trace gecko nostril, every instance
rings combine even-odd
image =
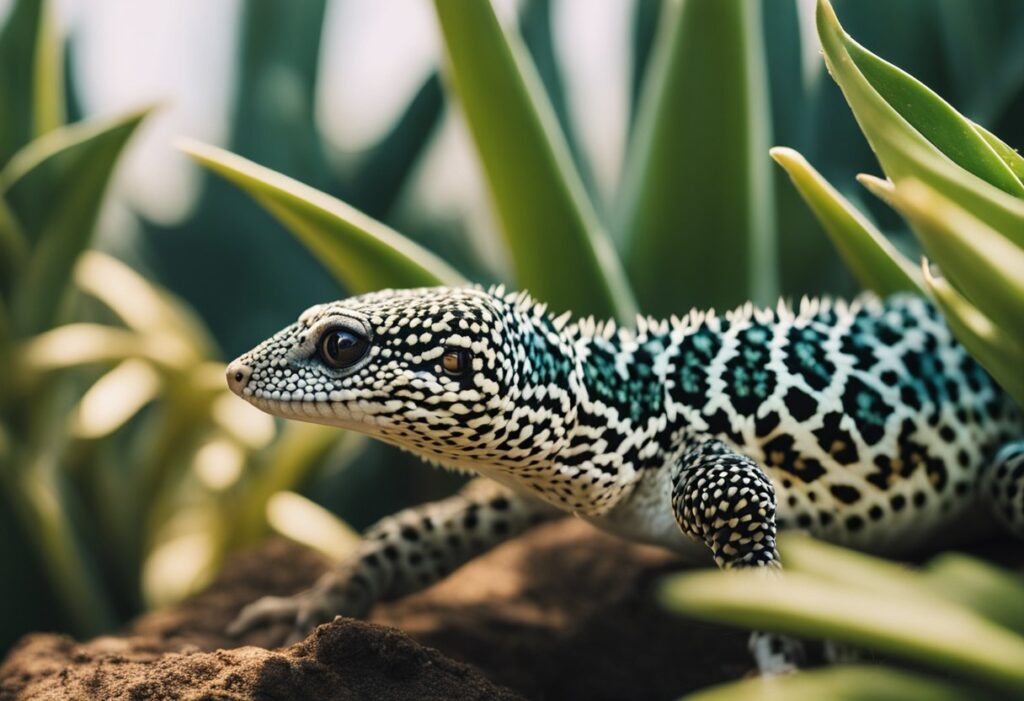
[[[226,375],[227,383],[230,389],[237,394],[240,394],[245,387],[252,374],[252,369],[246,364],[237,360],[230,363],[226,370]]]

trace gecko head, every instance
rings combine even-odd
[[[426,288],[410,290],[388,290],[311,307],[298,320],[227,366],[228,386],[243,399],[271,414],[359,431],[453,467],[497,458],[516,409],[517,384],[525,360],[516,315],[522,308],[505,297],[474,288]]]

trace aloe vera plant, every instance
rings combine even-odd
[[[1024,189],[1020,155],[988,131],[970,121],[918,80],[861,47],[842,28],[830,5],[822,0],[818,5],[817,24],[825,59],[888,178],[860,177],[869,190],[907,219],[926,256],[919,267],[898,251],[795,151],[779,148],[773,152],[863,285],[882,294],[900,290],[917,290],[931,297],[941,308],[956,336],[1019,404],[1024,404],[1024,334]]]

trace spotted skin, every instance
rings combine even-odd
[[[938,547],[986,530],[995,517],[1024,535],[1021,452],[995,459],[999,447],[1024,435],[1024,422],[1015,406],[954,339],[934,308],[921,298],[903,295],[881,301],[867,295],[849,303],[804,299],[797,308],[754,309],[750,304],[722,315],[698,311],[666,320],[638,317],[635,329],[619,329],[614,323],[552,315],[524,293],[476,289],[430,288],[379,292],[310,308],[296,322],[231,364],[228,384],[244,399],[272,414],[360,431],[415,453],[434,464],[491,478],[524,504],[543,503],[630,539],[661,545],[691,557],[712,556],[722,567],[774,565],[774,529],[800,528],[827,540],[879,553],[900,553],[923,546]],[[347,563],[319,601],[320,616],[298,621],[300,625],[348,608],[341,602],[360,572],[369,579],[367,601],[408,591],[435,579],[439,571],[401,557],[370,577],[367,566]],[[366,355],[341,369],[325,362],[320,340],[340,328],[366,340]],[[461,373],[447,370],[449,354],[458,350],[468,362]],[[445,570],[474,553],[440,555]],[[417,519],[422,511],[406,516],[422,542],[429,541]],[[249,625],[272,618],[269,605]],[[382,541],[399,547],[401,540],[389,531]],[[279,617],[295,617],[295,611],[283,605]]]
[[[477,479],[470,482],[455,496],[416,508],[407,509],[379,521],[366,531],[357,554],[320,578],[311,589],[292,597],[266,597],[248,608],[229,626],[228,633],[235,635],[261,625],[282,621],[293,625],[289,641],[301,639],[311,628],[338,615],[364,617],[375,602],[395,599],[429,586],[495,545],[559,514],[558,510],[539,500],[518,494],[490,480]]]
[[[717,565],[725,569],[748,567],[778,566],[780,560],[776,549],[775,496],[771,480],[750,458],[737,454],[720,441],[712,439],[698,444],[684,455],[675,467],[673,479],[672,504],[675,517],[683,532],[707,545]]]

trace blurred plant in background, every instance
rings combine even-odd
[[[52,625],[87,636],[107,630],[143,606],[175,600],[210,579],[228,549],[256,540],[266,532],[268,518],[281,530],[290,531],[319,508],[287,491],[331,450],[354,439],[321,427],[290,425],[281,432],[270,418],[239,403],[225,388],[220,350],[194,313],[173,296],[112,257],[88,248],[105,191],[119,157],[146,113],[65,126],[61,46],[54,38],[47,4],[26,0],[17,4],[0,39],[0,103],[7,105],[0,131],[0,263],[0,515],[2,520],[0,597],[7,602],[0,642],[6,644],[20,631]],[[355,536],[322,530],[319,541],[336,556]]]
[[[629,55],[629,145],[621,183],[613,191],[599,186],[580,132],[580,118],[572,113],[550,19],[558,0],[525,0],[518,8],[518,23],[502,24],[488,2],[435,1],[448,69],[430,73],[398,119],[375,148],[346,158],[330,158],[313,116],[325,1],[244,0],[228,148],[239,155],[195,143],[185,147],[195,157],[257,199],[266,213],[218,178],[205,183],[190,219],[173,227],[145,221],[134,244],[116,251],[196,308],[196,316],[160,287],[96,252],[84,253],[89,228],[78,218],[74,248],[61,248],[66,273],[74,267],[77,291],[62,315],[20,330],[8,322],[0,351],[37,367],[0,376],[7,437],[0,441],[8,499],[25,504],[6,562],[30,561],[42,513],[66,530],[55,555],[5,581],[15,600],[29,601],[8,637],[28,627],[73,627],[82,635],[126,616],[142,605],[147,588],[163,601],[186,591],[207,576],[226,549],[262,533],[269,519],[296,537],[293,509],[316,508],[296,495],[273,497],[302,485],[302,492],[357,526],[409,503],[450,491],[455,480],[424,469],[408,470],[411,460],[376,444],[348,468],[307,479],[333,446],[332,435],[314,427],[280,428],[224,399],[218,363],[295,318],[310,303],[386,286],[503,280],[527,288],[555,307],[628,319],[636,308],[654,314],[683,313],[692,306],[728,306],[783,294],[847,293],[855,289],[841,263],[790,185],[774,177],[766,149],[775,142],[797,147],[853,201],[852,175],[871,166],[871,157],[841,96],[801,55],[800,3],[636,0]],[[950,97],[971,118],[1018,143],[1024,135],[1024,6],[1004,0],[965,3],[910,0],[841,2],[836,5],[858,37]],[[35,26],[41,5],[18,1],[0,40],[0,104],[17,106],[5,119],[37,124],[36,130],[0,122],[3,161],[30,137],[59,127],[65,62],[44,21]],[[499,234],[478,219],[440,216],[417,203],[412,188],[426,161],[440,145],[455,104],[477,152]],[[27,262],[46,249],[49,229],[34,228],[39,218],[60,214],[47,204],[86,201],[98,208],[101,178],[90,176],[88,196],[77,194],[78,177],[40,185],[22,212],[8,195],[16,190],[5,177],[0,188],[10,212],[0,212],[5,311],[23,270],[35,265],[8,264],[20,247]],[[72,612],[81,591],[106,604],[74,626],[60,611]],[[902,247],[913,246],[897,219],[872,204],[879,226]],[[55,609],[33,590],[46,580],[71,608]],[[91,417],[114,395],[121,410],[105,421]],[[345,527],[328,517],[320,548]],[[45,277],[33,283],[65,288],[70,277]],[[19,480],[36,480],[36,507]],[[74,85],[67,92],[68,113],[77,115]],[[31,407],[31,431],[14,422]],[[97,324],[52,329],[57,320]],[[280,233],[279,221],[313,254]],[[192,572],[176,572],[173,563],[193,562]],[[110,169],[120,148],[106,147]]]

